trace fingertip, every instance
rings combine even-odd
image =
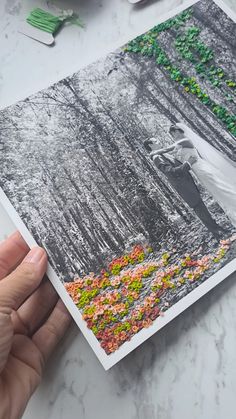
[[[3,278],[0,282],[1,289],[1,299],[6,302],[7,306],[8,306],[16,310],[26,299],[39,285],[46,271],[47,267],[47,257],[46,253],[41,247],[36,247],[30,250],[18,267],[7,276]]]
[[[23,262],[24,264],[24,262],[36,264],[42,263],[46,258],[47,260],[47,255],[44,249],[40,247],[36,246],[31,249],[30,250],[24,259]]]
[[[23,260],[21,266],[20,264],[20,269],[22,269],[27,272],[32,273],[35,279],[42,279],[47,269],[47,261],[48,261],[46,252],[43,248],[36,246],[38,247],[33,247],[28,253]]]
[[[12,234],[8,236],[7,240],[11,242],[13,242],[18,245],[21,249],[25,251],[29,250],[29,246],[27,244],[19,231],[18,230],[12,233]]]

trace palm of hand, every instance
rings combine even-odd
[[[47,259],[45,252],[38,247],[30,251],[20,235],[17,233],[0,245],[0,393],[1,405],[0,418],[17,419],[21,416],[30,397],[40,382],[44,365],[48,358],[70,323],[70,318],[61,301],[57,302],[58,298],[51,284],[46,279],[40,284],[46,269]],[[20,263],[17,269],[12,269]]]
[[[0,340],[0,369],[1,373],[0,380],[0,390],[1,398],[6,401],[4,406],[5,412],[5,417],[15,417],[14,405],[17,405],[17,414],[21,415],[25,407],[21,400],[27,401],[40,381],[41,377],[42,367],[40,363],[41,355],[39,351],[30,338],[23,334],[14,335],[14,330],[10,315],[9,313],[2,313],[1,311],[0,318],[1,335]],[[20,392],[20,400],[17,400],[19,397]]]

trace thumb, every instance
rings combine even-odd
[[[19,307],[26,299],[36,289],[40,283],[46,271],[47,265],[47,257],[46,253],[41,247],[32,248],[20,265],[9,275],[0,281],[0,307],[9,308],[16,311]]]

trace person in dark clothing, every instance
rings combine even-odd
[[[165,175],[169,182],[176,191],[189,206],[189,207],[193,209],[197,216],[214,237],[218,240],[220,237],[221,228],[212,217],[205,204],[202,199],[200,192],[190,172],[191,168],[191,162],[182,163],[170,155],[154,155],[153,160],[156,167]],[[154,139],[144,141],[144,148],[150,153],[159,148],[158,142]]]
[[[140,222],[148,234],[150,244],[156,248],[154,249],[160,248],[161,238],[167,234],[169,223],[168,219],[163,212],[163,210],[159,204],[153,198],[150,194],[148,190],[146,190],[145,185],[139,184],[136,190],[136,194],[133,203],[139,216]]]

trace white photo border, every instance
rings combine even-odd
[[[71,314],[73,318],[103,366],[105,370],[109,369],[145,341],[176,317],[229,276],[236,271],[236,258],[235,258],[192,291],[176,303],[165,312],[163,317],[159,317],[146,329],[141,330],[128,341],[123,343],[114,353],[107,355],[92,331],[88,328],[86,322],[82,319],[82,315],[69,295],[55,271],[49,263],[47,273],[49,279]],[[37,245],[35,240],[2,189],[0,187],[0,202],[23,237],[29,246],[31,248]],[[187,2],[159,18],[156,24],[162,23],[178,14],[202,0],[188,0]],[[224,13],[236,23],[236,14],[221,0],[212,0]],[[143,31],[135,36],[142,35]]]

